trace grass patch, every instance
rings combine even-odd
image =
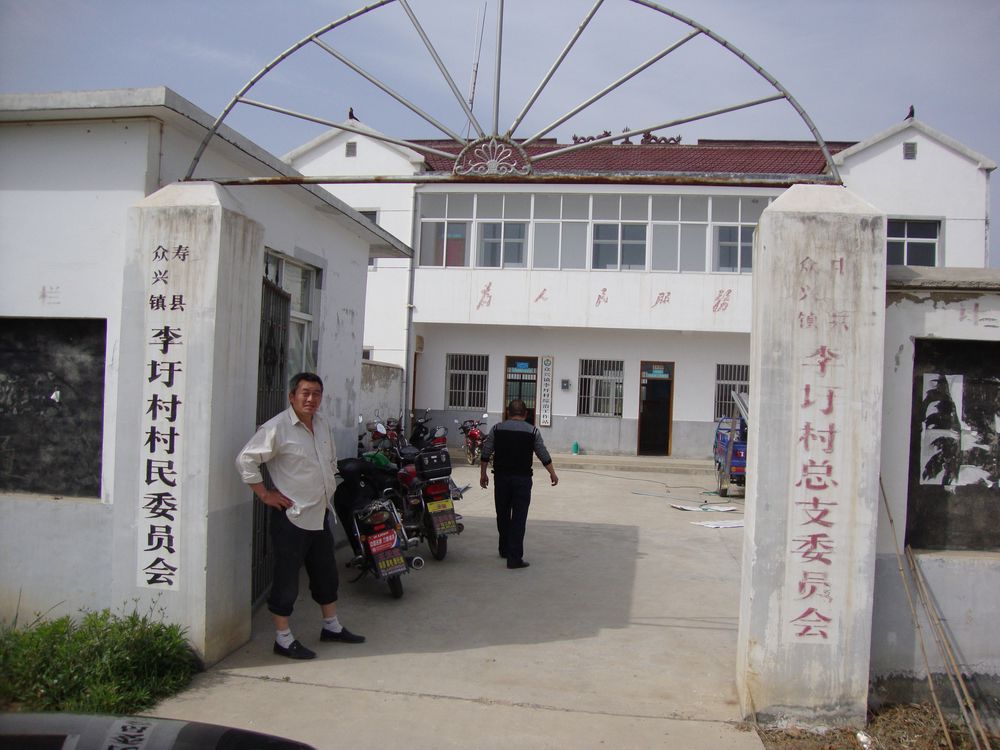
[[[76,619],[66,616],[51,620],[37,619],[25,628],[18,628],[16,618],[13,624],[0,623],[0,710],[51,711],[120,714],[130,714],[147,709],[158,701],[183,689],[200,668],[199,661],[187,642],[186,630],[180,626],[163,622],[161,612],[155,616],[152,605],[148,612],[114,613],[107,609],[97,612],[84,612]]]

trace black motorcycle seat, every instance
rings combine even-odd
[[[391,466],[382,466],[361,458],[350,457],[338,460],[337,464],[338,472],[345,480],[351,481],[355,481],[362,476],[367,476],[371,477],[380,476],[388,477],[395,476],[397,469]]]
[[[399,448],[399,455],[402,463],[413,463],[420,452],[420,449],[413,446],[403,446]]]

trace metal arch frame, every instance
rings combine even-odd
[[[841,178],[829,150],[813,121],[789,91],[773,76],[741,50],[700,23],[649,0],[626,0],[667,16],[691,28],[691,32],[642,63],[525,140],[515,141],[513,134],[606,0],[596,1],[504,134],[499,133],[499,120],[504,0],[498,0],[492,123],[492,134],[486,134],[406,0],[378,0],[321,27],[291,46],[262,68],[234,95],[202,140],[183,180],[190,182],[209,143],[237,104],[244,104],[450,159],[454,165],[451,175],[429,174],[391,176],[259,177],[215,180],[223,185],[277,184],[398,183],[446,182],[493,179],[528,182],[601,181],[602,175],[546,171],[543,176],[533,172],[532,163],[598,145],[784,99],[809,129],[825,160],[828,174],[788,175],[727,175],[660,172],[643,174],[617,175],[612,181],[622,183],[678,182],[695,180],[717,184],[786,184],[790,181],[841,184]],[[776,94],[556,149],[530,157],[524,149],[689,41],[704,35],[738,58],[776,90]],[[443,133],[460,147],[458,154],[247,98],[246,94],[273,69],[311,42]],[[319,38],[325,34],[365,14],[396,2],[402,7],[479,138],[471,140],[462,137]],[[490,154],[492,158],[487,166],[469,165],[461,160],[468,153]],[[515,163],[497,163],[496,154],[514,153]]]

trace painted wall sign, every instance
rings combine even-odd
[[[839,449],[838,430],[843,421],[845,405],[841,392],[853,366],[846,353],[851,351],[851,318],[839,310],[837,295],[846,283],[844,258],[835,258],[828,266],[806,257],[797,268],[795,302],[801,390],[796,406],[798,417],[797,453],[788,491],[793,506],[789,510],[784,613],[784,637],[792,642],[826,644],[837,641],[839,577],[830,573],[841,551],[840,529],[846,522],[842,510],[841,464],[844,459]]]
[[[541,364],[540,373],[540,389],[538,397],[536,414],[539,426],[551,427],[551,421],[553,386],[554,360],[552,356],[543,356],[540,360]]]
[[[147,270],[145,322],[146,338],[145,349],[146,359],[143,377],[143,400],[140,411],[143,415],[140,472],[140,495],[137,514],[138,586],[179,591],[181,574],[179,529],[183,503],[181,447],[185,438],[180,429],[184,405],[179,394],[184,393],[187,340],[187,281],[191,251],[187,245],[159,245],[149,250],[145,266]]]

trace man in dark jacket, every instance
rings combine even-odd
[[[529,563],[523,560],[523,541],[531,496],[533,456],[537,456],[549,474],[552,487],[559,482],[550,457],[538,429],[526,422],[527,410],[525,403],[518,399],[508,405],[508,419],[492,427],[482,445],[480,486],[485,489],[489,486],[487,468],[492,457],[495,482],[494,491],[500,556],[506,558],[508,569],[528,568]]]

